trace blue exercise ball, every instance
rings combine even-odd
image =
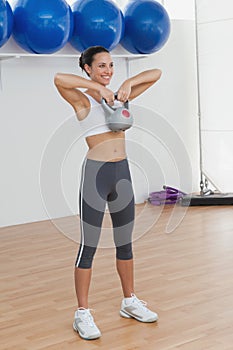
[[[69,7],[70,19],[70,23],[69,34],[67,42],[68,41],[71,39],[71,38],[73,34],[74,26],[73,13],[70,6]]]
[[[10,37],[12,33],[13,25],[13,13],[11,8],[8,2],[4,0],[0,0],[0,47],[1,47],[7,42]]]
[[[71,35],[71,31],[73,23],[73,15],[70,7],[65,0],[16,0],[13,11],[14,17],[13,37],[20,47],[29,52],[40,54],[50,54],[59,50],[65,46]]]
[[[125,31],[125,19],[122,11],[120,10],[121,15],[122,19],[122,27],[120,41],[123,39]]]
[[[110,51],[115,48],[122,38],[122,32],[124,28],[124,17],[115,3],[111,0],[79,0],[72,4],[71,8],[73,13],[74,23],[74,28],[73,35],[70,41],[71,45],[78,51],[82,51],[91,46],[99,45],[103,46]]]
[[[139,54],[150,54],[157,51],[162,48],[168,39],[170,32],[170,20],[168,14],[163,6],[159,3],[153,0],[134,0],[130,1],[124,10],[125,24],[125,30],[123,39],[121,41],[121,45],[127,50],[132,53]]]

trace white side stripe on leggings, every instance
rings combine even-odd
[[[80,215],[80,224],[81,236],[81,240],[80,242],[81,248],[79,252],[79,256],[76,262],[76,266],[77,268],[79,264],[81,259],[84,247],[85,241],[84,243],[84,238],[83,221],[83,212],[82,208],[83,200],[83,191],[85,175],[85,170],[87,159],[85,159],[82,168],[81,176],[80,189],[80,209],[79,207]]]

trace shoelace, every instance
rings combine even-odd
[[[137,303],[140,307],[147,311],[149,311],[147,307],[147,302],[143,301],[145,300],[139,300],[134,294],[133,296],[134,298],[133,303]]]
[[[90,312],[90,311],[94,311],[91,309],[87,309],[81,308],[78,310],[82,310],[86,312],[81,313],[82,317],[82,320],[85,325],[93,327],[95,325],[94,320]]]

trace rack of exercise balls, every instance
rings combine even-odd
[[[15,0],[14,5],[10,5],[7,0],[0,0],[0,46],[4,51],[4,46],[11,37],[20,48],[27,53],[38,55],[43,54],[49,55],[55,53],[63,48],[68,42],[77,51],[81,52],[90,46],[97,45],[101,45],[105,47],[110,51],[120,45],[131,54],[151,54],[161,49],[167,41],[170,33],[170,20],[168,14],[163,6],[155,0],[130,0],[122,11],[112,0],[77,0],[71,6],[64,0]]]

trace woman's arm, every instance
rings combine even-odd
[[[124,81],[120,88],[119,88],[117,97],[120,101],[124,102],[127,100],[132,100],[141,94],[150,87],[156,82],[160,79],[162,73],[161,70],[157,69],[150,69],[152,70],[147,70],[136,75]]]
[[[99,93],[100,97],[104,97],[108,103],[114,99],[114,94],[113,92],[97,82],[72,74],[57,73],[54,78],[54,82],[59,92],[64,99],[71,104],[75,111],[78,113],[85,108],[89,108],[89,102],[87,97],[78,89],[89,89],[97,91]]]

